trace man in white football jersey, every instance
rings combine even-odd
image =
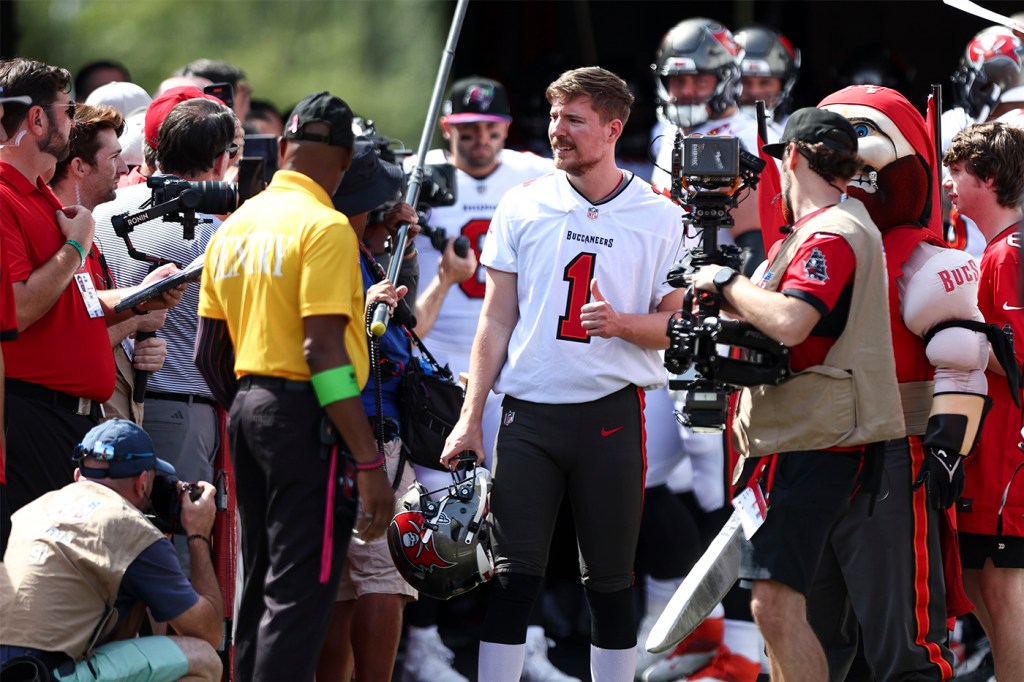
[[[528,614],[541,589],[557,512],[565,494],[573,505],[583,581],[592,616],[591,673],[595,681],[632,679],[637,655],[632,598],[633,562],[640,522],[645,472],[643,390],[663,386],[667,375],[657,349],[667,347],[666,322],[682,306],[682,291],[666,284],[666,273],[679,254],[682,231],[682,211],[647,183],[616,166],[615,149],[634,100],[624,80],[597,66],[567,71],[546,89],[551,113],[548,132],[557,171],[510,190],[498,205],[482,255],[486,280],[484,304],[472,351],[466,401],[459,421],[446,444],[442,462],[450,466],[463,451],[473,451],[482,462],[485,441],[481,424],[487,393],[493,388],[506,394],[495,451],[496,471],[491,499],[494,572],[481,639],[478,679],[500,682],[519,680],[524,660]]]
[[[445,229],[448,239],[445,249],[439,252],[425,232],[415,238],[419,256],[421,289],[417,301],[415,330],[441,364],[448,364],[455,374],[469,371],[469,354],[484,300],[484,268],[477,263],[489,228],[491,217],[502,195],[510,188],[554,170],[551,160],[529,153],[504,149],[512,119],[506,90],[500,82],[472,75],[454,83],[446,100],[440,126],[449,148],[429,151],[424,162],[431,164],[450,162],[456,169],[456,204],[431,209],[426,221],[429,226]],[[437,629],[437,601],[421,595],[421,599],[406,610],[408,648],[402,682],[469,682],[450,666],[453,654],[442,642]],[[541,625],[531,623],[524,679],[533,682],[578,682],[551,665],[547,655],[548,642]],[[484,415],[484,448],[488,467],[500,415],[501,395],[490,395]],[[417,479],[430,491],[451,484],[450,474],[416,466]],[[457,237],[467,237],[471,249],[462,258],[453,249]]]

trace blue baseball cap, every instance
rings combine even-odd
[[[83,476],[90,478],[130,478],[146,471],[155,469],[159,473],[174,475],[176,471],[172,465],[155,456],[151,438],[142,428],[130,421],[122,419],[112,419],[92,428],[75,448],[73,458],[78,464]],[[85,457],[108,462],[108,468],[87,467],[82,464]]]

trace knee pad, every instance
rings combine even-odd
[[[532,606],[540,592],[543,584],[543,576],[537,576],[513,573],[499,573],[490,581],[487,613],[485,619],[482,640],[494,643],[515,645],[526,643],[526,631]]]
[[[606,649],[629,649],[636,647],[636,634],[632,591],[628,589],[611,592],[598,592],[588,588],[586,592],[591,614],[591,641],[594,646]]]

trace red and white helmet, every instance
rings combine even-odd
[[[955,101],[958,106],[962,107],[973,120],[980,122],[986,120],[992,108],[1005,90],[1014,86],[1020,77],[1024,45],[1008,27],[994,26],[981,31],[969,42],[961,59],[960,65],[952,77]]]
[[[665,122],[685,128],[693,127],[708,120],[711,116],[720,114],[738,102],[740,91],[740,63],[743,57],[743,50],[729,29],[714,20],[703,18],[692,18],[680,22],[665,35],[658,48],[655,64],[650,65],[655,74],[658,116]],[[705,102],[678,102],[670,93],[668,81],[670,76],[683,75],[712,74],[717,78],[716,86],[711,96]]]

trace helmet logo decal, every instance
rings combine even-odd
[[[481,111],[485,111],[489,110],[495,94],[494,86],[479,84],[467,90],[462,102],[467,105],[473,102],[477,103]]]
[[[731,32],[727,29],[723,29],[719,31],[715,31],[708,29],[710,34],[714,37],[716,41],[720,43],[730,56],[736,57],[739,54],[740,48],[733,38]]]
[[[975,64],[980,64],[999,57],[1011,60],[1019,65],[1020,59],[1015,50],[1016,45],[1012,35],[1000,33],[988,33],[976,37],[968,46],[968,59]]]
[[[418,512],[404,512],[395,516],[392,522],[398,525],[402,542],[402,548],[408,562],[418,569],[428,572],[432,571],[434,567],[449,568],[455,565],[446,561],[439,556],[434,548],[432,538],[423,543],[422,535],[424,528],[424,522],[423,515]]]

